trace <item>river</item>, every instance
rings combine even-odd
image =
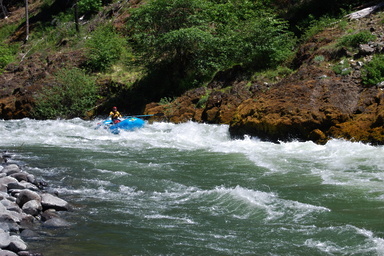
[[[176,124],[159,122],[147,125],[140,130],[113,135],[103,128],[95,129],[97,121],[85,121],[81,119],[41,121],[23,119],[0,122],[0,149],[10,151],[15,156],[11,160],[20,164],[31,173],[47,181],[50,189],[57,191],[60,197],[75,206],[73,211],[63,213],[62,217],[73,224],[70,228],[55,230],[42,230],[43,240],[28,242],[29,247],[48,256],[74,255],[79,256],[162,255],[384,255],[384,147],[331,139],[326,145],[317,145],[311,142],[293,142],[277,144],[250,138],[231,140],[227,126],[190,123]]]

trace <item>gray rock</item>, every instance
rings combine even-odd
[[[19,232],[20,228],[20,226],[16,223],[0,222],[0,229],[4,230],[6,232],[15,232],[15,233]]]
[[[41,195],[41,203],[43,207],[44,210],[49,209],[54,209],[60,211],[66,211],[70,209],[70,207],[69,203],[62,199],[52,195],[48,193],[44,193],[42,194]]]
[[[12,250],[14,252],[25,251],[27,249],[27,245],[26,244],[19,236],[13,235],[11,236],[10,237],[10,243],[8,249]]]
[[[4,231],[5,230],[0,230],[0,248],[3,248],[8,247],[11,242],[10,236],[9,233]]]
[[[20,256],[14,252],[7,250],[0,250],[0,256]]]
[[[29,214],[33,216],[37,216],[42,210],[42,206],[40,202],[36,200],[30,200],[23,205],[22,210],[27,214]]]
[[[359,47],[359,53],[363,55],[366,55],[371,54],[375,52],[375,49],[369,45],[367,44],[361,44]]]
[[[24,229],[20,234],[21,238],[27,240],[35,240],[40,238],[40,235],[36,232],[30,229]]]
[[[19,255],[11,251],[7,250],[0,250],[0,256],[17,256]]]
[[[13,211],[9,211],[7,210],[3,212],[0,212],[0,221],[12,223],[20,223],[23,219],[28,217],[28,215],[24,213],[20,213]]]
[[[29,182],[25,181],[20,181],[21,184],[25,186],[25,188],[33,191],[40,191],[40,189],[35,185]]]
[[[61,218],[57,217],[55,217],[48,220],[42,224],[43,227],[52,228],[58,228],[67,227],[71,226],[71,224],[65,220]]]
[[[18,256],[43,256],[43,254],[34,252],[24,251],[20,251],[19,253],[18,251]]]
[[[26,190],[21,191],[17,198],[16,203],[21,207],[27,202],[31,200],[36,200],[40,202],[41,202],[42,199],[40,195],[36,192],[29,190],[26,189]]]
[[[19,173],[15,173],[8,176],[15,178],[19,181],[19,182],[23,180],[26,181],[28,181],[28,173],[24,172],[17,172]]]
[[[8,189],[11,190],[22,190],[27,188],[22,184],[16,180],[16,182],[10,182],[8,185]]]
[[[20,213],[22,212],[20,207],[14,202],[6,199],[4,199],[0,201],[1,204],[2,205],[7,209],[5,210],[14,211]],[[1,207],[0,205],[0,210],[1,208]]]
[[[0,200],[7,199],[9,197],[8,192],[7,194],[5,190],[5,192],[1,191],[0,192]]]
[[[4,185],[8,186],[9,183],[16,183],[18,182],[17,179],[16,179],[12,177],[7,176],[5,177],[0,178],[0,185]]]
[[[49,209],[40,214],[41,215],[41,219],[42,221],[46,221],[52,218],[59,217],[59,216],[56,211],[57,210],[51,209]]]
[[[36,180],[35,176],[31,174],[27,174],[27,181],[33,184],[36,184]]]
[[[2,171],[2,172],[8,174],[6,175],[10,175],[16,173],[21,172],[21,170],[18,165],[14,164],[8,164],[10,165],[5,166],[3,170]]]

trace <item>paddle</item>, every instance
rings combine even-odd
[[[94,129],[96,130],[100,128],[101,126],[107,124],[106,121],[108,120],[105,120],[105,121],[97,123],[97,125]],[[111,124],[113,124],[111,120],[110,123]]]
[[[140,115],[124,116],[123,118],[125,119],[133,117],[144,117],[159,116],[164,116],[164,113],[156,113],[156,114]]]

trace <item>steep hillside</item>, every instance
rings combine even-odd
[[[273,141],[300,140],[312,140],[318,143],[323,143],[334,137],[377,144],[384,144],[384,134],[383,127],[384,117],[381,85],[362,83],[371,59],[383,53],[383,13],[377,12],[365,17],[353,20],[341,19],[307,37],[298,47],[294,58],[282,66],[269,70],[261,69],[257,72],[241,64],[235,65],[231,68],[217,72],[207,85],[186,92],[178,97],[169,97],[169,87],[158,87],[158,79],[164,78],[163,85],[167,85],[167,81],[174,82],[170,76],[161,76],[165,70],[159,69],[154,79],[147,79],[147,83],[139,83],[149,71],[135,64],[135,56],[129,52],[117,53],[125,56],[121,63],[116,63],[106,70],[94,70],[85,74],[85,79],[94,80],[97,86],[97,101],[91,106],[84,107],[85,114],[79,117],[88,118],[107,113],[111,106],[117,104],[125,114],[147,113],[165,113],[167,120],[174,122],[184,122],[190,120],[200,122],[229,124],[231,133],[235,137],[241,137],[246,134]],[[57,76],[73,68],[83,68],[89,65],[89,52],[85,46],[91,38],[97,38],[97,28],[102,24],[110,25],[123,34],[130,33],[125,25],[130,16],[129,10],[138,8],[142,1],[110,1],[97,13],[81,16],[81,36],[76,36],[72,16],[70,1],[50,1],[55,4],[44,7],[44,0],[30,2],[32,39],[23,43],[25,36],[24,10],[22,4],[9,7],[9,16],[0,20],[0,28],[11,27],[7,43],[18,46],[19,51],[14,61],[7,65],[0,77],[0,119],[10,119],[32,117],[36,103],[44,100],[42,92],[63,86]],[[313,10],[307,7],[320,1],[300,1],[301,5],[291,3],[285,10],[280,10],[280,15],[289,17],[292,13]],[[93,42],[97,46],[116,46],[119,42],[109,35],[103,38],[111,41]],[[181,70],[180,74],[188,75],[193,81],[193,69]],[[70,93],[67,102],[59,103],[72,105]],[[158,59],[168,57],[159,52]],[[280,5],[285,1],[271,1]],[[194,54],[186,55],[187,60]],[[52,117],[61,117],[53,113]],[[180,66],[174,65],[176,71]],[[361,1],[351,1],[360,4]],[[61,13],[66,8],[66,14]]]

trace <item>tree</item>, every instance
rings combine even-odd
[[[277,64],[287,58],[291,54],[294,43],[292,35],[287,31],[288,25],[273,15],[256,1],[238,0],[154,0],[134,10],[128,23],[128,27],[131,31],[131,41],[135,50],[141,57],[142,62],[146,64],[150,70],[163,70],[164,72],[156,72],[163,75],[164,80],[174,83],[175,87],[182,85],[192,87],[200,85],[211,78],[214,73],[220,70],[230,68],[235,65],[240,65],[252,69],[266,68]]]
[[[8,15],[8,12],[6,8],[3,3],[3,0],[0,0],[0,4],[1,10],[3,14],[3,15],[5,19]]]
[[[29,19],[28,4],[28,0],[25,0],[25,8],[26,24],[26,34],[25,41],[28,41],[29,35]]]
[[[75,0],[74,8],[74,12],[75,22],[76,30],[79,34],[79,22],[78,7],[78,0]]]

